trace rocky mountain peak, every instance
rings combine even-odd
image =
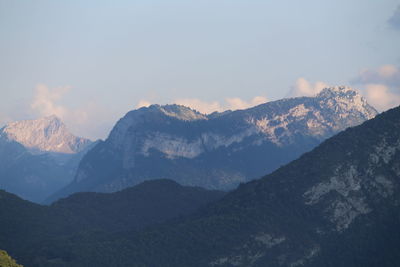
[[[27,120],[12,122],[8,124],[2,129],[1,128],[0,136],[7,138],[9,140],[15,141],[21,144],[34,153],[53,152],[71,154],[77,153],[83,150],[91,141],[84,138],[77,137],[70,133],[64,123],[56,116],[54,115],[34,120]]]
[[[130,111],[118,121],[107,139],[97,145],[85,155],[76,173],[74,181],[60,192],[56,197],[79,191],[101,191],[110,192],[122,189],[144,180],[163,178],[169,178],[186,185],[200,186],[212,189],[230,189],[241,182],[248,181],[271,171],[310,150],[324,140],[344,129],[358,125],[375,116],[377,112],[354,89],[340,86],[325,89],[316,97],[300,97],[268,102],[248,109],[216,113],[206,116],[187,107],[176,105],[154,105]]]
[[[342,112],[346,117],[346,113],[355,112],[362,114],[366,119],[371,119],[375,117],[378,113],[373,107],[368,104],[365,98],[360,95],[358,91],[350,87],[346,86],[335,86],[323,89],[316,97],[325,105],[332,107],[338,112]]]
[[[358,94],[358,92],[350,87],[341,85],[342,86],[337,86],[327,87],[322,90],[318,95],[321,96],[329,94],[331,96],[337,94],[350,94],[355,95],[353,94]]]

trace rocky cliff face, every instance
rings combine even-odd
[[[139,150],[134,152],[144,155],[148,155],[151,149],[157,150],[171,158],[179,157],[190,158],[196,157],[203,153],[223,147],[228,147],[235,143],[239,143],[250,136],[259,135],[256,142],[268,141],[280,146],[290,145],[295,142],[298,135],[306,135],[321,140],[334,133],[372,118],[377,114],[376,110],[370,106],[357,92],[347,87],[333,87],[324,90],[314,98],[298,98],[286,99],[261,105],[247,110],[232,112],[214,119],[196,112],[183,106],[153,106],[128,113],[124,118],[119,121],[111,133],[108,141],[115,147],[129,149],[136,133],[142,131],[143,126],[151,128],[140,142]],[[193,131],[172,128],[167,126],[170,119],[194,123],[186,123]],[[165,124],[162,120],[167,117]],[[161,126],[167,127],[165,130]]]
[[[98,266],[176,266],[249,267],[279,266],[288,267],[301,266],[314,267],[327,266],[331,267],[338,266],[352,267],[356,266],[387,267],[397,266],[400,261],[400,158],[400,107],[383,113],[357,127],[351,127],[327,140],[308,153],[260,179],[243,184],[217,201],[189,216],[138,232],[128,231],[111,235],[90,235],[84,233],[70,237],[67,242],[63,239],[59,240],[60,246],[46,244],[49,251],[38,247],[36,253],[30,253],[42,261],[36,266],[90,266],[94,264]]]
[[[207,116],[185,107],[176,105],[160,106],[156,105],[129,112],[117,123],[106,141],[99,144],[84,158],[77,172],[74,182],[63,191],[59,196],[78,191],[115,191],[148,179],[169,178],[186,185],[195,185],[215,189],[231,189],[240,183],[259,177],[296,158],[303,153],[311,149],[325,139],[340,131],[363,122],[374,117],[377,113],[356,91],[346,87],[334,87],[325,89],[315,97],[305,97],[286,99],[267,103],[248,109]]]
[[[19,121],[8,124],[0,130],[0,188],[16,194],[31,201],[40,202],[70,182],[74,177],[79,161],[91,146],[93,142],[84,138],[76,137],[69,132],[64,124],[56,116],[52,116],[36,120]]]
[[[32,152],[40,153],[41,152],[53,152],[69,154],[74,154],[86,149],[84,148],[92,142],[88,139],[77,137],[70,133],[62,121],[55,116],[47,117],[35,120],[29,120],[13,122],[8,124],[1,130],[0,135],[10,140],[17,142],[21,144]]]

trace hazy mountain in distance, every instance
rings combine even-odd
[[[291,161],[332,135],[351,126],[354,126],[374,117],[377,113],[357,92],[347,87],[333,87],[325,89],[314,97],[299,97],[270,102],[248,109],[222,113],[215,113],[208,116],[183,106],[175,105],[160,106],[156,105],[131,111],[119,120],[105,141],[98,144],[83,158],[73,182],[58,193],[51,197],[49,201],[65,196],[74,192],[85,191],[112,192],[138,183],[145,180],[161,178],[173,179],[181,184],[199,186],[211,189],[232,189],[239,184],[262,176]]]
[[[383,113],[357,127],[350,128],[325,141],[313,150],[267,176],[241,185],[218,201],[184,219],[153,227],[140,232],[130,231],[107,236],[81,234],[62,241],[54,241],[45,252],[40,248],[35,248],[36,259],[40,261],[35,266],[69,266],[80,267],[86,266],[111,267],[134,266],[174,267],[181,266],[225,266],[253,267],[278,266],[332,267],[336,266],[351,267],[357,266],[386,267],[397,266],[400,261],[400,158],[400,107]]]
[[[70,133],[60,119],[54,116],[50,116],[36,120],[30,120],[13,122],[8,124],[0,130],[0,188],[7,190],[22,197],[36,202],[40,202],[70,182],[74,176],[75,172],[80,160],[87,151],[93,145],[92,141],[84,138],[76,137]]]
[[[12,122],[6,125],[1,131],[1,136],[3,136],[10,140],[17,142],[21,144],[32,152],[40,153],[47,152],[52,152],[68,154],[75,154],[80,152],[86,148],[91,142],[89,139],[77,137],[70,133],[64,123],[57,117],[53,115],[35,120],[29,120]]]

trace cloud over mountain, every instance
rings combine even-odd
[[[44,84],[38,84],[35,89],[35,95],[31,104],[32,110],[36,111],[41,116],[48,116],[55,115],[61,118],[64,118],[68,112],[67,108],[57,103],[71,88],[67,86],[50,89]]]
[[[108,108],[104,107],[93,101],[88,102],[78,107],[72,107],[64,104],[63,100],[66,95],[74,89],[69,86],[62,86],[54,88],[51,88],[44,84],[40,84],[35,87],[34,96],[30,104],[30,111],[37,117],[43,117],[55,115],[65,122],[74,133],[83,136],[93,138],[93,139],[105,137],[112,126],[112,122],[117,119],[120,114],[116,114]]]
[[[180,105],[186,106],[194,109],[204,114],[209,114],[213,112],[221,112],[227,110],[236,110],[245,109],[262,104],[268,102],[268,99],[264,96],[256,96],[248,101],[241,99],[243,98],[235,97],[229,98],[225,98],[223,102],[217,101],[204,101],[200,99],[196,98],[179,98],[172,101],[174,103]],[[138,108],[143,107],[147,107],[153,104],[157,104],[150,102],[152,101],[141,99],[136,107]]]
[[[286,96],[290,97],[309,96],[314,96],[320,92],[323,88],[329,87],[326,83],[319,81],[312,83],[305,79],[305,78],[302,77],[297,79],[296,83],[292,86],[290,91],[288,95]]]
[[[352,81],[353,83],[364,84],[383,84],[387,86],[400,87],[400,70],[397,66],[393,65],[384,65],[374,69],[366,69],[361,71]]]
[[[400,70],[397,66],[391,65],[384,65],[374,69],[366,69],[360,72],[351,82],[359,87],[363,94],[371,104],[379,110],[383,111],[396,106],[400,104]]]

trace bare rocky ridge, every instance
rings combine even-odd
[[[168,178],[185,185],[199,186],[211,189],[232,189],[240,183],[254,179],[272,171],[296,158],[305,152],[310,150],[327,138],[348,127],[354,126],[374,117],[378,113],[356,91],[347,87],[340,86],[324,89],[314,97],[299,97],[270,102],[248,109],[209,115],[205,115],[184,106],[174,105],[160,106],[156,105],[131,111],[118,121],[105,142],[100,143],[83,158],[73,182],[63,190],[54,196],[54,199],[74,192],[88,191],[113,192],[136,184],[142,181],[161,178]]]
[[[92,142],[88,139],[77,137],[70,133],[64,123],[60,119],[53,115],[53,116],[46,117],[35,120],[28,120],[13,122],[8,124],[2,129],[0,134],[6,137],[10,140],[16,141],[24,146],[32,152],[36,153],[41,152],[53,152],[71,154],[79,153],[83,149]]]
[[[32,262],[37,266],[65,267],[104,266],[141,266],[184,267],[188,266],[253,267],[278,266],[334,267],[338,266],[351,267],[396,267],[400,261],[400,150],[400,107],[383,113],[357,127],[351,127],[326,140],[310,152],[260,179],[245,183],[215,202],[188,216],[138,231],[129,230],[111,234],[82,232],[39,246],[33,246],[31,251],[15,255],[28,255],[25,262]],[[81,193],[67,199],[74,211],[88,202],[78,196],[105,195],[97,193]],[[11,252],[11,247],[4,247]]]
[[[80,160],[87,151],[93,144],[90,140],[83,138],[77,137],[70,133],[65,125],[55,116],[51,116],[35,120],[30,120],[13,122],[0,129],[0,188],[16,194],[23,198],[36,202],[40,202],[70,182],[73,178]]]

